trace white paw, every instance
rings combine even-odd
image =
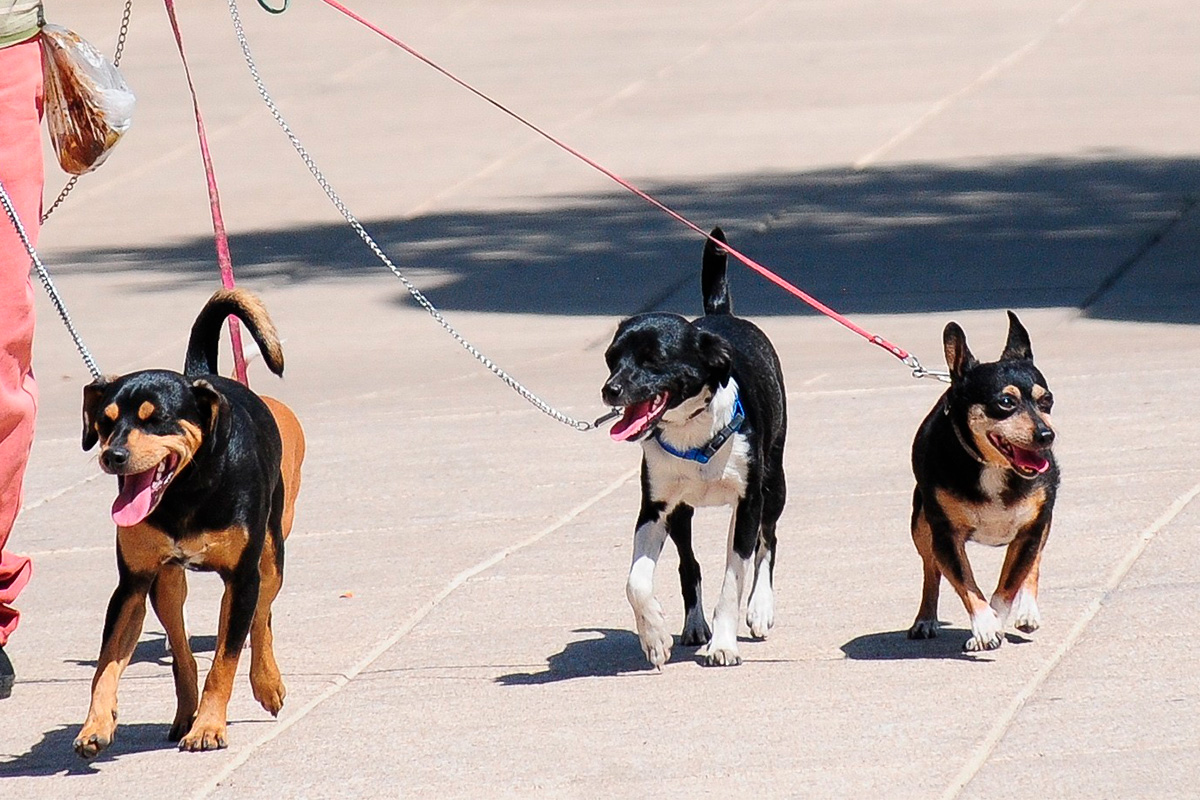
[[[1002,632],[1006,625],[1012,609],[1012,604],[1004,599],[998,591],[991,598],[989,604],[992,609],[995,613]]]
[[[774,626],[774,605],[773,592],[769,587],[763,586],[758,588],[750,600],[747,612],[746,621],[752,636],[759,639],[766,638],[768,631]]]
[[[710,642],[708,646],[700,649],[696,654],[704,658],[705,664],[709,666],[738,666],[742,661],[736,645],[719,647]]]
[[[971,623],[973,636],[964,644],[964,650],[971,652],[994,650],[1001,646],[1003,628],[1001,622],[994,609],[989,606],[972,616]]]
[[[666,631],[665,622],[658,600],[652,598],[650,606],[642,613],[636,615],[637,625],[640,642],[643,651],[647,658],[654,667],[660,667],[669,660],[673,644],[673,637]]]
[[[1014,601],[1014,627],[1018,630],[1028,634],[1037,630],[1041,624],[1040,614],[1036,600],[1032,593],[1022,588],[1017,594]]]
[[[698,605],[690,611],[686,618],[681,636],[680,645],[689,647],[705,645],[711,638],[711,631],[705,619],[702,608]]]
[[[908,639],[931,639],[937,637],[939,629],[939,622],[935,619],[919,619],[912,625],[908,631]]]

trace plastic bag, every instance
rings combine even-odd
[[[42,51],[46,116],[51,140],[61,166],[67,173],[79,175],[92,171],[103,162],[112,148],[130,127],[135,97],[114,65],[79,35],[61,26],[46,24],[42,30]]]

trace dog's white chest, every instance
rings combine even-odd
[[[736,433],[708,463],[704,464],[667,453],[655,440],[649,440],[643,445],[652,499],[666,503],[668,508],[682,502],[694,507],[733,505],[744,495],[746,489],[749,446],[746,437]]]

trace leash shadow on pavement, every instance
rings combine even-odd
[[[119,726],[114,744],[95,758],[85,761],[74,752],[73,742],[80,728],[79,722],[60,726],[44,733],[42,739],[33,745],[27,753],[0,763],[0,779],[7,777],[47,777],[61,775],[85,775],[98,773],[97,766],[132,754],[154,750],[177,748],[167,738],[170,725],[166,723],[126,723]]]
[[[633,631],[602,628],[585,628],[573,630],[578,634],[599,634],[599,637],[591,637],[568,643],[562,651],[547,657],[547,669],[539,672],[513,673],[495,678],[495,683],[508,686],[541,685],[580,678],[611,677],[653,671],[641,649],[637,635]],[[677,642],[668,663],[692,661],[692,648],[681,648]]]
[[[938,636],[932,639],[916,640],[909,639],[905,630],[882,632],[859,636],[842,645],[840,649],[848,659],[869,661],[888,660],[914,660],[918,659],[943,660],[991,661],[990,653],[976,654],[963,651],[963,644],[970,635],[970,630],[942,627]],[[1006,643],[1017,645],[1028,643],[1032,640],[1008,632],[1006,636]]]

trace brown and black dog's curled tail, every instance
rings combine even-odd
[[[270,371],[281,376],[284,368],[284,358],[275,328],[263,304],[255,295],[244,289],[235,288],[217,290],[200,312],[192,327],[185,358],[184,375],[191,377],[218,374],[218,349],[221,327],[228,316],[235,316],[243,322],[257,344]]]
[[[727,251],[716,244],[713,239],[723,243],[727,241],[721,227],[715,227],[709,235],[713,238],[706,241],[702,264],[702,292],[705,315],[732,314],[732,303],[726,279]]]

